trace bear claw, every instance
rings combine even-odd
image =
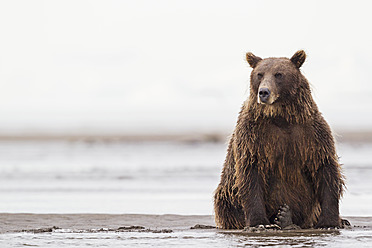
[[[254,227],[248,227],[244,228],[244,231],[253,232],[259,232],[272,231],[279,230],[282,228],[276,224],[270,224],[268,225],[258,225]]]
[[[280,229],[285,229],[285,228],[290,226],[293,225],[292,216],[292,212],[287,204],[284,204],[284,205],[280,207],[278,211],[277,216],[274,220],[274,223],[279,226],[282,228]]]

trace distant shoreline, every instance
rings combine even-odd
[[[5,141],[69,141],[73,142],[77,141],[86,142],[159,142],[163,141],[186,142],[227,142],[231,134],[224,132],[199,133],[195,132],[189,133],[155,133],[147,134],[149,133],[139,134],[138,133],[132,134],[124,133],[110,134],[101,133],[83,134],[68,134],[38,133],[0,134],[0,142]],[[335,139],[339,143],[367,143],[372,142],[372,130],[368,131],[338,131],[334,132]]]
[[[98,142],[100,141],[105,142],[143,142],[150,141],[148,142],[165,141],[188,142],[224,142],[228,140],[229,134],[219,133],[206,133],[174,134],[161,134],[163,133],[155,134],[100,134],[94,133],[96,134],[21,134],[17,135],[13,134],[9,135],[5,134],[0,134],[0,141],[47,141],[69,141]]]

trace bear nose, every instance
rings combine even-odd
[[[261,102],[265,103],[267,102],[271,92],[270,91],[268,88],[260,88],[259,91],[259,97],[261,101]]]

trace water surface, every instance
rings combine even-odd
[[[338,152],[346,176],[347,190],[340,204],[341,215],[349,217],[353,225],[361,224],[351,230],[342,230],[337,233],[319,233],[312,235],[269,235],[253,236],[220,232],[219,230],[191,230],[190,227],[196,224],[204,224],[213,225],[213,192],[219,181],[220,174],[226,151],[226,144],[217,142],[113,142],[42,141],[1,141],[0,146],[0,214],[1,226],[0,247],[125,247],[140,246],[181,247],[185,246],[212,247],[274,246],[313,247],[325,246],[336,247],[348,247],[356,245],[360,247],[368,247],[372,244],[371,219],[367,217],[372,215],[372,161],[370,154],[372,143],[344,143],[338,145]],[[123,225],[142,225],[153,230],[170,227],[172,233],[136,232],[120,232],[107,230],[97,231],[102,228],[117,228]],[[19,232],[23,230],[51,227],[56,225],[61,228],[46,233]],[[43,215],[17,216],[3,213],[34,213]],[[135,218],[127,218],[131,214],[140,214]],[[159,216],[153,221],[149,215]],[[162,214],[180,214],[184,217]],[[58,214],[52,216],[46,213]],[[117,216],[111,214],[126,214]]]

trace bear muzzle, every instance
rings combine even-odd
[[[259,103],[267,103],[269,99],[271,93],[269,89],[267,88],[260,88],[258,94],[259,99]]]
[[[269,80],[264,80],[260,85],[257,94],[257,100],[259,104],[272,104],[277,100],[279,96],[276,84],[273,82]]]

